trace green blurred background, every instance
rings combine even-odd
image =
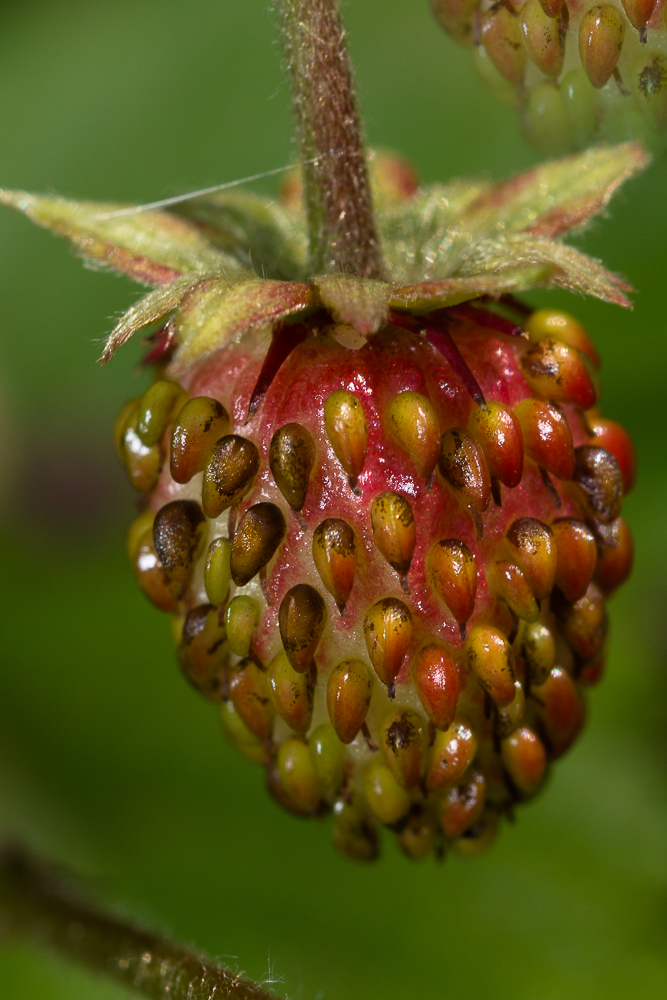
[[[0,600],[2,667],[0,679],[0,826],[79,869],[113,905],[262,977],[273,969],[288,996],[305,1000],[385,1000],[465,997],[526,1000],[667,996],[667,558],[665,413],[667,216],[665,160],[628,188],[580,245],[629,277],[638,290],[634,313],[554,294],[535,295],[533,302],[565,305],[584,320],[604,354],[604,410],[630,427],[638,446],[641,478],[625,507],[637,540],[636,573],[612,605],[613,637],[606,681],[591,697],[591,719],[581,744],[556,768],[549,789],[481,860],[412,864],[387,843],[381,863],[361,868],[333,853],[327,824],[304,823],[281,812],[266,796],[258,770],[225,745],[212,711],[183,683],[175,666],[167,621],[139,594],[125,560],[123,538],[134,504],[111,450],[109,427],[121,402],[146,383],[135,371],[140,345],[128,346],[109,368],[97,368],[98,339],[137,293],[128,281],[82,270],[65,245],[8,212],[0,217]],[[288,97],[266,0],[117,0],[113,3],[6,1],[0,5],[0,185],[99,199],[147,200],[280,166],[293,158]],[[407,153],[426,181],[487,171],[497,178],[535,162],[509,111],[488,99],[473,76],[468,53],[455,47],[432,23],[426,0],[349,0],[346,13],[369,141]],[[0,951],[0,995],[15,1000],[111,1000],[125,994],[24,945]]]

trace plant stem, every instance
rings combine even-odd
[[[167,997],[171,1000],[276,1000],[275,994],[178,944],[101,912],[84,900],[74,888],[72,878],[48,866],[16,846],[4,846],[0,851],[0,931],[23,935],[135,990],[141,995],[156,1000]]]
[[[372,278],[381,278],[381,263],[371,204],[371,197],[351,68],[346,45],[345,33],[335,0],[278,0],[282,20],[281,35],[288,67],[302,163],[304,194],[310,244],[310,261],[313,275],[342,271]]]

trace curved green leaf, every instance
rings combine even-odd
[[[21,211],[36,223],[69,240],[90,267],[110,269],[128,275],[138,282],[151,286],[163,285],[188,272],[221,272],[239,269],[238,260],[212,246],[195,224],[167,212],[151,210],[119,215],[127,207],[116,204],[74,201],[59,197],[36,196],[25,192],[0,189],[0,203]]]

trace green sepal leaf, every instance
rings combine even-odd
[[[538,236],[520,234],[489,243],[479,245],[467,261],[461,272],[482,278],[486,272],[496,273],[501,270],[514,269],[518,272],[543,267],[545,276],[535,281],[534,287],[563,287],[575,292],[594,296],[604,301],[627,307],[632,306],[624,293],[632,291],[632,287],[617,275],[607,269],[597,260],[570,246],[559,241]]]
[[[437,184],[422,189],[416,196],[389,210],[379,212],[378,227],[387,274],[394,281],[401,284],[416,282],[426,276],[430,265],[446,256],[448,245],[451,241],[456,224],[470,205],[491,186],[490,182],[481,180],[456,180],[447,185]]]
[[[490,237],[494,233],[529,233],[553,238],[582,228],[592,218],[603,210],[621,185],[648,166],[651,158],[640,144],[629,142],[621,145],[593,147],[580,154],[547,162],[491,188],[471,206],[464,221],[478,233],[483,229]]]
[[[177,308],[188,290],[192,287],[193,279],[192,274],[174,280],[151,291],[132,306],[121,318],[107,339],[100,361],[102,365],[111,360],[118,348],[122,346],[137,332],[159,322],[164,319]]]
[[[69,239],[92,267],[108,267],[156,287],[122,317],[107,341],[101,361],[106,361],[136,332],[172,315],[176,351],[172,364],[175,376],[226,345],[237,342],[248,330],[269,330],[276,322],[325,306],[337,322],[351,325],[365,337],[378,331],[387,319],[389,307],[424,312],[484,296],[498,297],[539,287],[563,287],[627,307],[629,286],[595,260],[562,243],[558,237],[584,224],[603,209],[620,184],[645,167],[649,158],[638,144],[630,143],[615,147],[602,147],[538,167],[501,184],[459,181],[429,188],[397,206],[383,208],[379,217],[387,273],[392,284],[339,273],[303,282],[307,259],[302,213],[246,192],[202,197],[175,212],[149,211],[106,217],[120,207],[0,190],[0,202],[20,210],[38,223]],[[254,271],[276,277],[258,278]]]
[[[193,365],[202,361],[223,347],[238,342],[244,334],[251,330],[269,329],[278,321],[309,311],[320,303],[314,286],[304,283],[264,280],[247,275],[235,282],[220,277],[203,279],[189,289],[183,298],[175,322],[177,350],[170,367],[170,373],[176,378]]]
[[[394,291],[389,303],[390,307],[420,313],[448,307],[486,295],[497,298],[507,294],[514,294],[540,286],[546,286],[549,282],[554,268],[549,265],[536,265],[519,268],[511,266],[497,272],[450,278],[439,281],[428,281],[400,287]]]
[[[268,198],[246,191],[220,192],[187,201],[175,208],[176,213],[198,223],[202,233],[213,246],[231,256],[249,270],[270,279],[289,280],[306,279],[308,267],[308,249],[302,213],[291,210]]]
[[[239,264],[233,257],[213,247],[194,223],[169,213],[155,210],[104,218],[126,207],[118,204],[74,201],[59,197],[38,196],[19,191],[0,190],[0,203],[21,211],[36,223],[69,240],[88,265],[97,268],[106,268],[126,274],[138,282],[150,286],[163,285],[188,272],[221,273],[227,270],[238,270]]]
[[[561,287],[583,294],[588,294],[608,302],[627,307],[632,306],[624,293],[633,290],[621,278],[604,268],[600,262],[559,241],[538,237],[519,235],[479,245],[467,260],[462,274],[439,281],[429,281],[401,287],[395,290],[389,303],[391,307],[423,312],[455,305],[461,302],[484,296],[497,298],[503,295],[525,292],[538,287],[548,288]]]
[[[521,233],[554,238],[584,227],[589,220],[604,209],[620,185],[646,167],[650,158],[639,144],[628,143],[617,146],[593,148],[581,154],[546,163],[499,184],[482,186],[475,194],[473,185],[464,185],[448,196],[446,188],[440,191],[441,202],[427,212],[428,201],[421,202],[415,218],[416,224],[412,239],[407,228],[387,221],[383,231],[391,276],[403,284],[429,280],[438,281],[472,271],[472,261],[479,259],[478,248],[486,242]],[[420,231],[418,223],[419,211],[423,212],[425,225]],[[410,218],[409,202],[405,207],[405,221]]]
[[[313,279],[323,304],[331,313],[336,322],[350,324],[363,335],[375,334],[387,320],[391,286],[384,282],[360,278],[344,274],[332,274]]]

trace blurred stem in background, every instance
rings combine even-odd
[[[15,845],[0,847],[0,933],[10,935],[22,935],[124,985],[132,987],[139,995],[151,998],[168,997],[175,1000],[275,1000],[275,994],[185,947],[102,912],[85,900],[70,874],[50,866]]]

